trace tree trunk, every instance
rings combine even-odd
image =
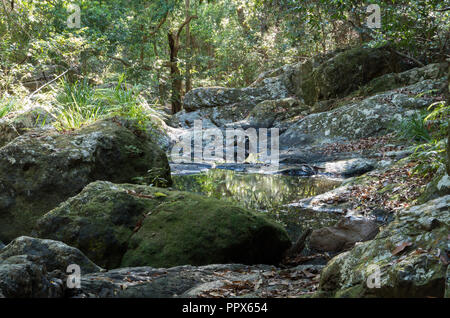
[[[177,60],[179,47],[178,48],[176,36],[171,32],[169,32],[168,37],[170,53],[170,76],[172,83],[172,94],[171,99],[172,111],[173,115],[181,110],[181,97],[182,81],[180,71],[177,64]]]
[[[190,27],[188,23],[186,26],[186,61],[185,88],[185,93],[189,92],[192,88],[191,77],[191,56],[190,31]],[[186,20],[189,20],[190,16],[190,0],[185,0]]]

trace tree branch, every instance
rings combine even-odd
[[[189,23],[192,21],[190,20],[196,19],[199,17],[195,15],[194,15],[192,16],[191,16],[184,21],[180,26],[176,35],[176,38],[179,39],[181,33],[183,28]]]

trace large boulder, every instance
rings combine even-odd
[[[294,77],[295,95],[304,99],[305,103],[311,105],[319,100],[323,100],[345,96],[354,91],[374,78],[385,74],[394,72],[397,64],[397,59],[395,55],[385,48],[374,49],[368,48],[354,48],[337,54],[329,59],[325,61],[316,68],[309,62],[302,66],[299,73],[300,77]],[[309,76],[304,76],[305,71],[309,72]]]
[[[37,257],[26,255],[17,255],[0,261],[0,297],[13,298],[58,298],[63,296],[64,292],[64,288],[62,280],[49,277],[45,266],[37,262]]]
[[[447,267],[449,262],[448,255],[448,247],[450,223],[450,194],[422,205],[412,207],[399,212],[397,217],[371,241],[358,244],[351,250],[337,256],[331,260],[321,274],[318,296],[341,297],[443,297],[445,292]]]
[[[22,255],[28,255],[38,258],[37,264],[38,263],[45,265],[47,272],[56,271],[66,272],[68,265],[75,264],[80,266],[81,272],[83,274],[98,272],[103,269],[96,265],[83,254],[82,252],[75,248],[58,241],[50,240],[46,240],[23,236],[14,240],[3,249],[0,252],[0,263],[10,257]]]
[[[236,88],[211,87],[205,88],[197,88],[190,91],[185,95],[183,102],[185,110],[189,112],[204,108],[208,108],[220,106],[239,105],[254,105],[265,100],[269,100],[285,98],[289,96],[289,93],[283,82],[277,78],[271,78],[264,80],[264,84],[258,87]]]
[[[246,119],[248,126],[258,128],[270,128],[279,125],[281,121],[307,115],[310,107],[295,98],[290,97],[288,98],[273,100],[267,100],[257,104],[250,112]]]
[[[170,184],[170,169],[166,156],[162,150],[139,132],[127,128],[119,122],[114,120],[103,120],[69,133],[59,133],[54,131],[37,133],[28,133],[17,138],[0,149],[0,239],[7,242],[19,236],[29,234],[36,219],[56,206],[61,202],[78,193],[89,183],[96,180],[106,180],[114,182],[132,182],[135,177],[147,175],[149,170],[157,177],[164,178]]]
[[[309,245],[312,249],[323,252],[338,252],[351,247],[357,242],[361,242],[369,240],[375,237],[378,232],[378,226],[375,222],[368,219],[360,218],[345,218],[333,226],[317,229],[312,232],[309,241]]]
[[[281,260],[282,254],[290,245],[290,241],[284,229],[266,218],[244,209],[219,200],[185,192],[172,191],[159,188],[126,184],[114,184],[107,182],[96,182],[89,185],[78,195],[68,200],[42,217],[36,225],[36,236],[58,240],[78,248],[97,264],[107,268],[115,268],[121,266],[139,266],[168,267],[187,264],[198,265],[217,263],[265,263],[274,264]]]

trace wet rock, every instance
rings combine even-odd
[[[378,232],[378,225],[373,221],[361,218],[360,219],[352,218],[344,218],[334,226],[315,230],[311,233],[309,245],[312,249],[323,252],[338,252],[351,247],[357,242],[361,242],[369,240],[375,237]]]
[[[5,244],[4,243],[0,241],[0,250],[4,248],[5,246]]]
[[[102,269],[89,260],[82,252],[75,248],[58,241],[38,239],[30,237],[23,236],[14,240],[6,247],[0,251],[0,262],[14,256],[23,255],[27,255],[35,257],[39,260],[35,261],[45,266],[46,270],[50,272],[57,270],[64,272],[70,264],[75,264],[81,267],[82,274],[84,274],[101,271]]]
[[[63,296],[64,292],[63,282],[61,280],[50,278],[44,265],[40,264],[37,257],[26,255],[18,255],[4,259],[0,261],[0,294],[7,298],[58,298]]]
[[[143,266],[166,267],[181,265],[200,265],[216,263],[243,263],[248,264],[263,263],[274,264],[281,260],[282,253],[290,246],[290,240],[282,227],[267,219],[250,211],[213,198],[209,198],[186,192],[171,191],[154,187],[140,186],[128,184],[114,184],[107,182],[94,182],[86,187],[80,194],[70,199],[42,217],[37,224],[36,229],[37,236],[61,241],[78,248],[97,264],[107,268],[116,268],[120,266]]]
[[[343,160],[331,162],[327,162],[322,164],[316,164],[316,166],[320,167],[323,173],[329,173],[335,175],[341,176],[347,178],[361,175],[372,170],[376,167],[376,161],[370,159],[362,158],[352,158],[354,159]]]
[[[155,177],[160,177],[170,182],[170,169],[166,156],[162,150],[147,138],[113,120],[103,120],[77,130],[72,133],[62,134],[55,132],[48,132],[40,134],[30,133],[19,137],[0,149],[0,240],[9,241],[21,235],[29,235],[36,219],[56,206],[61,202],[81,191],[85,185],[96,180],[107,180],[115,182],[132,182],[135,177],[148,175],[150,170]]]
[[[380,232],[373,240],[358,244],[351,250],[341,254],[332,259],[321,274],[320,284],[318,296],[343,297],[444,297],[446,285],[446,276],[448,260],[448,238],[450,219],[450,194],[422,205],[412,207],[398,213],[396,219]],[[380,278],[378,288],[372,284],[367,284],[368,279],[372,279],[375,268],[379,270]]]

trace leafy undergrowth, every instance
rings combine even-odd
[[[276,269],[269,271],[262,271],[250,269],[239,273],[245,277],[249,277],[248,279],[238,280],[228,280],[227,275],[232,274],[230,270],[222,271],[218,271],[214,273],[223,283],[221,287],[204,291],[198,296],[201,298],[223,298],[249,296],[249,295],[260,298],[275,298],[279,297],[288,298],[304,297],[308,295],[312,295],[317,289],[320,276],[320,269],[314,266],[305,266],[300,268],[284,269]]]
[[[336,204],[347,203],[360,214],[365,215],[376,209],[382,209],[388,212],[394,212],[416,204],[416,201],[424,191],[426,186],[431,180],[432,176],[425,177],[415,172],[415,168],[418,166],[419,162],[411,161],[400,164],[396,164],[384,171],[374,171],[356,179],[350,184],[347,191],[329,199],[326,203],[331,204]]]

